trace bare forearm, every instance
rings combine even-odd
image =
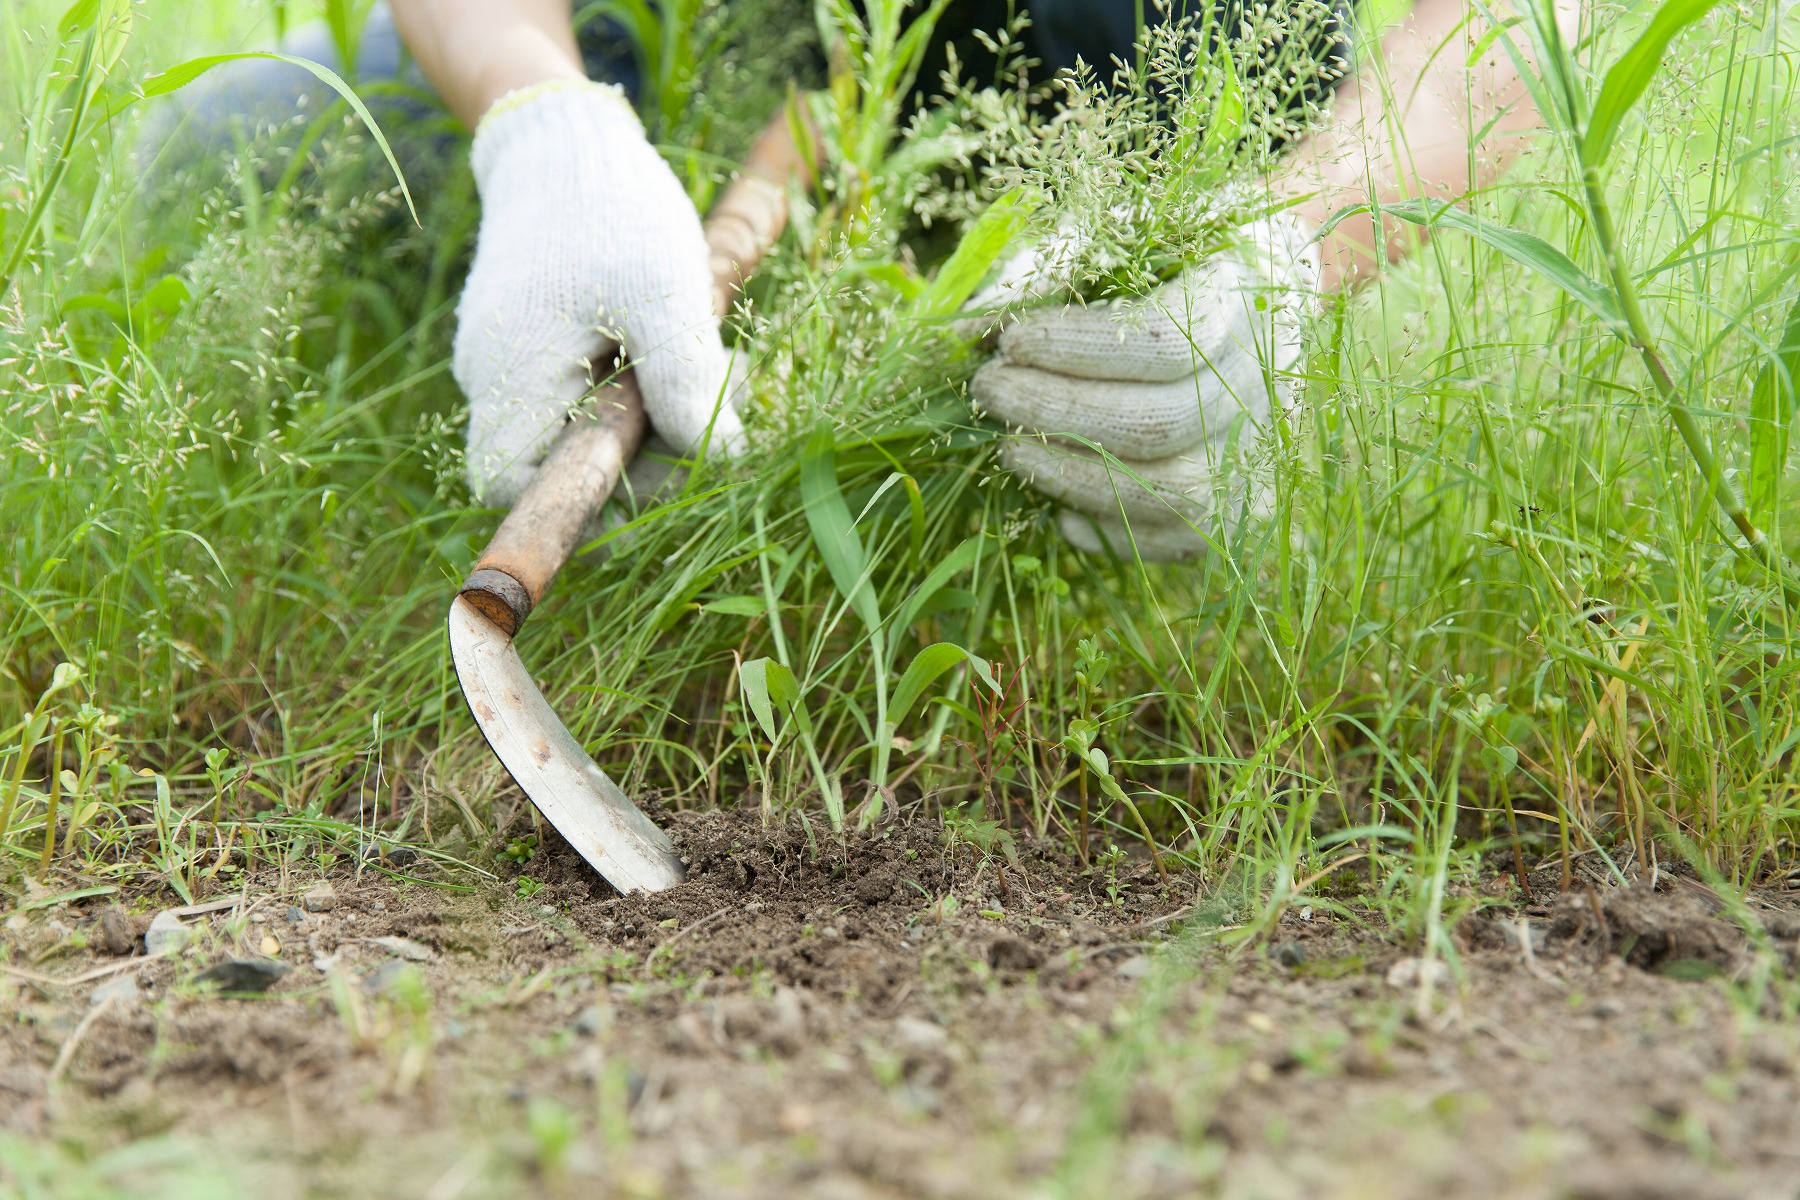
[[[586,78],[573,37],[569,0],[391,0],[396,26],[415,59],[458,118],[472,128],[495,101],[510,91],[549,80]]]
[[[1492,182],[1516,157],[1525,136],[1540,126],[1539,116],[1504,44],[1490,43],[1471,66],[1471,45],[1488,30],[1480,16],[1465,24],[1465,0],[1418,0],[1412,14],[1384,38],[1379,61],[1372,61],[1340,92],[1332,121],[1301,144],[1277,183],[1279,193],[1301,198],[1296,210],[1318,226],[1346,205],[1389,203],[1417,196],[1457,197]],[[1378,234],[1372,218],[1363,215],[1343,221],[1323,243],[1323,285],[1329,288],[1376,274],[1385,262],[1407,254],[1420,240],[1418,228],[1389,220],[1384,244],[1377,250]],[[1471,145],[1471,138],[1486,128],[1480,144]],[[1576,13],[1570,4],[1564,18],[1572,22]]]

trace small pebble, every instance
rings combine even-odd
[[[98,928],[100,945],[106,953],[117,956],[131,954],[137,940],[130,922],[123,912],[117,908],[108,908],[99,917]]]
[[[289,923],[297,925],[302,923],[305,919],[305,914],[299,907],[290,905],[286,910],[285,917]]]
[[[266,935],[261,939],[259,950],[263,955],[271,957],[278,955],[281,949],[281,943],[271,935]]]
[[[419,858],[418,852],[410,847],[400,846],[384,847],[375,843],[364,843],[359,847],[358,856],[363,863],[377,863],[392,868],[403,868],[414,864]]]
[[[1449,981],[1449,969],[1442,960],[1407,957],[1395,962],[1389,969],[1385,977],[1387,985],[1396,989],[1403,989],[1420,986],[1422,980],[1429,986],[1439,986]]]
[[[371,939],[374,944],[379,946],[401,959],[413,962],[424,962],[430,960],[432,952],[428,947],[404,937],[390,936]]]
[[[197,976],[197,982],[214,984],[224,993],[259,993],[265,991],[287,974],[290,969],[286,963],[263,958],[225,959]]]
[[[157,914],[145,935],[145,944],[147,955],[156,956],[177,953],[187,945],[192,936],[191,932],[172,911],[166,910]]]
[[[1144,955],[1135,955],[1121,962],[1116,970],[1116,974],[1119,978],[1127,980],[1139,980],[1148,976],[1152,968],[1152,963],[1149,957]]]
[[[399,981],[414,972],[414,968],[405,960],[396,958],[387,960],[364,978],[362,982],[363,988],[372,993],[384,993],[392,990]]]
[[[331,911],[338,906],[338,897],[332,885],[328,881],[318,884],[303,895],[301,905],[308,912],[317,913]]]
[[[140,998],[140,993],[134,978],[128,975],[107,982],[94,989],[89,998],[90,1006],[97,1006],[105,1003],[112,1002],[122,1007],[136,1004]]]
[[[1269,956],[1272,961],[1281,966],[1288,968],[1298,968],[1306,962],[1305,948],[1298,942],[1288,941],[1277,944],[1270,949]]]
[[[606,1031],[611,1023],[610,1012],[599,1005],[590,1005],[582,1010],[576,1017],[572,1027],[578,1035],[588,1037],[597,1036]]]

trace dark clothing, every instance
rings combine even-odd
[[[1133,64],[1143,21],[1159,17],[1152,0],[951,0],[939,20],[934,39],[915,84],[925,98],[941,90],[941,76],[948,63],[947,46],[954,45],[962,81],[979,84],[992,81],[998,65],[996,57],[975,34],[993,34],[1006,28],[1020,9],[1031,19],[1023,38],[1025,51],[1040,64],[1031,71],[1033,83],[1047,81],[1083,61],[1104,82],[1110,82],[1120,64]],[[1313,26],[1293,32],[1308,43],[1311,57],[1337,67],[1339,76],[1348,74],[1352,56],[1348,0],[1334,0],[1331,17],[1309,19]],[[1224,38],[1234,36],[1246,0],[1174,0],[1169,15],[1176,19],[1210,2],[1217,29]],[[1305,102],[1321,103],[1334,85],[1334,80],[1319,78],[1304,82],[1290,101],[1297,109]]]

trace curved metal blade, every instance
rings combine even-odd
[[[663,890],[683,880],[684,870],[669,838],[624,795],[562,724],[529,675],[511,639],[459,595],[452,603],[448,623],[453,661],[468,705],[487,742],[517,783],[570,844],[620,892]]]

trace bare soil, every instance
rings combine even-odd
[[[238,908],[187,917],[192,940],[175,954],[144,956],[151,909],[123,914],[110,897],[18,910],[5,924],[0,1117],[16,1151],[0,1158],[0,1195],[24,1145],[52,1145],[64,1179],[96,1179],[123,1195],[197,1195],[208,1178],[226,1195],[431,1197],[539,1195],[667,1197],[1558,1197],[1613,1200],[1800,1196],[1800,1092],[1790,977],[1800,920],[1774,895],[1733,920],[1698,882],[1671,876],[1619,890],[1536,879],[1534,895],[1463,920],[1455,971],[1421,961],[1374,924],[1302,908],[1254,947],[1220,934],[1239,918],[1215,881],[1161,876],[1143,859],[1087,871],[1023,838],[1014,857],[947,843],[936,822],[902,821],[841,842],[794,822],[766,830],[754,815],[715,812],[672,819],[691,877],[670,893],[619,898],[561,844],[469,891],[344,864],[330,874],[335,906],[304,911],[319,874],[263,869],[245,880]],[[222,960],[263,958],[291,966],[265,994],[224,995],[198,977]]]

